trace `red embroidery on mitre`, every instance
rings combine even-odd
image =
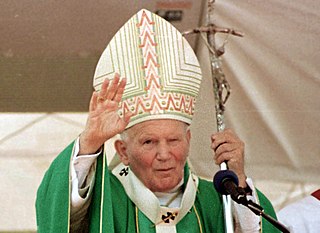
[[[120,107],[124,112],[131,111],[134,116],[138,115],[142,113],[158,114],[162,112],[173,112],[182,113],[191,117],[194,113],[194,108],[195,98],[193,97],[187,96],[184,94],[170,93],[166,93],[159,96],[156,92],[150,92],[146,95],[135,96],[126,100],[123,100]]]
[[[141,20],[140,18],[140,22],[136,25],[139,27],[140,27],[145,23],[152,24],[150,25],[154,24],[154,22],[150,20],[145,10],[143,10]]]
[[[159,77],[159,68],[160,66],[157,51],[158,44],[156,42],[155,22],[151,15],[150,15],[144,11],[138,17],[138,22],[136,25],[139,31],[138,36],[139,34],[140,40],[138,46],[142,59],[142,64],[141,68],[144,72],[144,88],[142,92],[137,92],[121,102],[120,110],[121,114],[131,111],[133,115],[132,120],[146,117],[150,120],[149,116],[156,115],[158,116],[164,114],[175,115],[188,119],[192,119],[194,112],[195,96],[185,93],[177,88],[178,93],[170,88],[166,89],[163,85],[161,77]]]

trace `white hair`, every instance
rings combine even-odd
[[[125,141],[128,137],[128,130],[131,128],[127,128],[129,129],[126,129],[120,133],[120,136],[121,140]],[[186,133],[189,129],[190,131],[190,124],[183,122],[185,127],[184,126]]]

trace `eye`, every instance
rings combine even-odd
[[[152,140],[148,139],[150,140],[145,140],[143,143],[143,144],[148,145],[152,143]]]
[[[170,144],[175,145],[179,143],[180,139],[178,138],[172,138],[168,140]]]
[[[155,146],[157,142],[156,140],[152,139],[146,139],[144,140],[143,140],[141,145],[144,150],[152,150]]]
[[[177,138],[173,138],[168,140],[171,142],[174,142],[179,140]]]

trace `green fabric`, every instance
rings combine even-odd
[[[269,215],[273,217],[274,219],[278,219],[276,218],[276,214],[272,205],[265,195],[258,190],[256,189],[258,195],[259,201],[259,205],[264,208],[264,212]],[[262,223],[263,229],[267,229],[263,232],[269,233],[270,232],[282,232],[280,231],[265,219],[263,217],[262,219]]]
[[[105,156],[99,156],[97,162],[97,168],[93,196],[89,212],[90,228],[90,232],[96,233],[101,231],[104,232],[114,232],[110,229],[114,229],[113,214],[113,203],[111,197],[112,193],[109,191],[111,186],[110,183],[110,175],[109,171],[105,172],[104,165],[106,166]],[[103,201],[104,207],[101,213],[101,199],[102,195],[104,197]],[[100,221],[104,223],[104,224],[100,226]],[[102,182],[104,185],[105,189],[102,188]]]
[[[38,233],[47,233],[68,232],[69,212],[69,173],[70,155],[72,154],[73,142],[53,161],[48,171],[46,172],[42,182],[38,189],[37,193],[36,204],[36,214],[38,230]]]
[[[89,211],[90,232],[95,233],[99,232],[104,233],[116,232],[117,233],[129,233],[136,232],[136,216],[138,219],[139,231],[144,233],[155,232],[155,228],[152,223],[140,210],[137,217],[135,206],[126,194],[119,180],[108,170],[106,165],[105,156],[99,156],[98,158],[96,175],[92,201]],[[65,233],[69,232],[69,196],[70,191],[69,172],[70,159],[72,152],[73,144],[70,144],[54,161],[46,173],[38,190],[36,202],[38,233]],[[211,182],[199,179],[199,185],[194,207],[177,225],[177,232],[200,232],[196,211],[200,219],[203,233],[220,233],[224,232],[223,210],[221,201],[221,197],[215,190]],[[262,193],[257,190],[259,200],[266,213],[276,219],[276,215],[270,202]],[[280,232],[271,224],[263,219],[262,223],[263,233],[273,233]],[[101,199],[103,196],[103,206],[101,215]],[[100,227],[100,217],[103,224]],[[102,188],[102,182],[104,186],[104,191]]]
[[[199,192],[203,194],[196,198],[195,206],[199,215],[203,232],[223,232],[223,218],[215,216],[213,213],[218,213],[218,216],[222,216],[222,207],[220,197],[216,192],[212,192],[213,188],[212,183],[200,179]],[[125,193],[124,189],[120,182],[113,174],[109,173],[111,187],[111,193],[114,210],[114,232],[136,232],[136,219],[135,206]],[[177,232],[200,232],[196,214],[193,208],[177,225]],[[140,211],[138,213],[138,221],[139,231],[145,233],[155,233],[155,228],[153,223]],[[188,172],[185,170],[185,180],[188,180]],[[207,218],[201,218],[201,217],[205,211]],[[94,196],[93,200],[99,200],[98,196]],[[198,198],[206,200],[205,203]],[[93,207],[90,211],[94,211]],[[93,230],[90,232],[98,232]],[[107,233],[111,231],[103,231]],[[98,174],[100,171],[97,171],[97,176]],[[104,208],[107,208],[106,204]]]

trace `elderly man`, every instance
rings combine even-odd
[[[46,174],[38,191],[36,206],[37,214],[38,232],[155,232],[159,233],[182,232],[224,232],[223,211],[221,197],[214,189],[211,182],[198,178],[189,168],[187,162],[191,137],[190,126],[194,109],[195,98],[199,90],[201,76],[199,64],[189,45],[173,27],[159,17],[145,10],[141,10],[124,25],[115,36],[104,52],[98,63],[94,80],[95,91],[92,95],[86,127],[77,140],[68,146],[55,160]],[[276,216],[269,201],[258,191],[254,189],[251,180],[247,178],[244,169],[244,144],[231,129],[211,135],[211,146],[214,152],[214,160],[217,165],[227,160],[229,168],[237,174],[240,186],[250,190],[248,194],[262,205],[269,214]],[[234,205],[236,232],[278,232],[272,226],[243,207]],[[107,157],[115,154],[111,162],[107,163]],[[116,69],[127,76],[121,79]]]

